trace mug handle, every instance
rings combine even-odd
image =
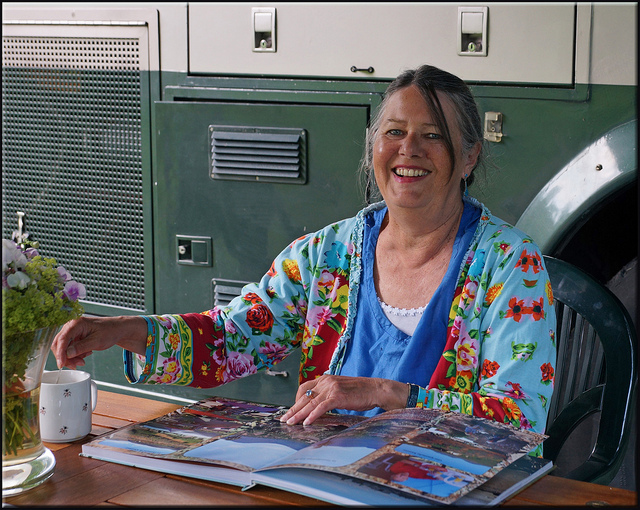
[[[96,410],[95,409],[97,404],[97,386],[96,382],[92,380],[91,383],[91,390],[92,408],[92,412]]]

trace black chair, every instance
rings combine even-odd
[[[584,422],[596,418],[595,413],[600,413],[593,449],[582,463],[568,472],[558,473],[567,478],[608,485],[616,475],[625,455],[631,429],[637,376],[636,355],[636,333],[629,313],[615,295],[587,274],[569,263],[545,255],[544,261],[551,280],[557,317],[556,345],[557,353],[554,393],[550,403],[546,432],[549,437],[544,444],[544,457],[557,463],[558,455],[572,433]],[[580,440],[578,447],[592,446]]]

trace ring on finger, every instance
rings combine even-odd
[[[310,389],[306,391],[305,395],[311,399],[314,397],[313,391]]]

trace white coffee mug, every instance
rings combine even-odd
[[[89,373],[75,370],[64,370],[60,371],[44,371],[40,391],[40,431],[42,440],[46,442],[62,443],[74,441],[82,438],[90,433],[92,426],[92,413],[95,409],[97,401],[97,384],[91,380]]]

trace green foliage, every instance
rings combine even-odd
[[[68,321],[79,316],[83,313],[83,308],[78,301],[73,301],[66,297],[63,292],[64,287],[61,283],[55,259],[36,256],[27,263],[23,272],[30,277],[35,284],[29,284],[26,289],[10,288],[3,288],[2,294],[3,314],[3,336],[12,336],[20,332],[24,332],[42,328],[62,325]]]

